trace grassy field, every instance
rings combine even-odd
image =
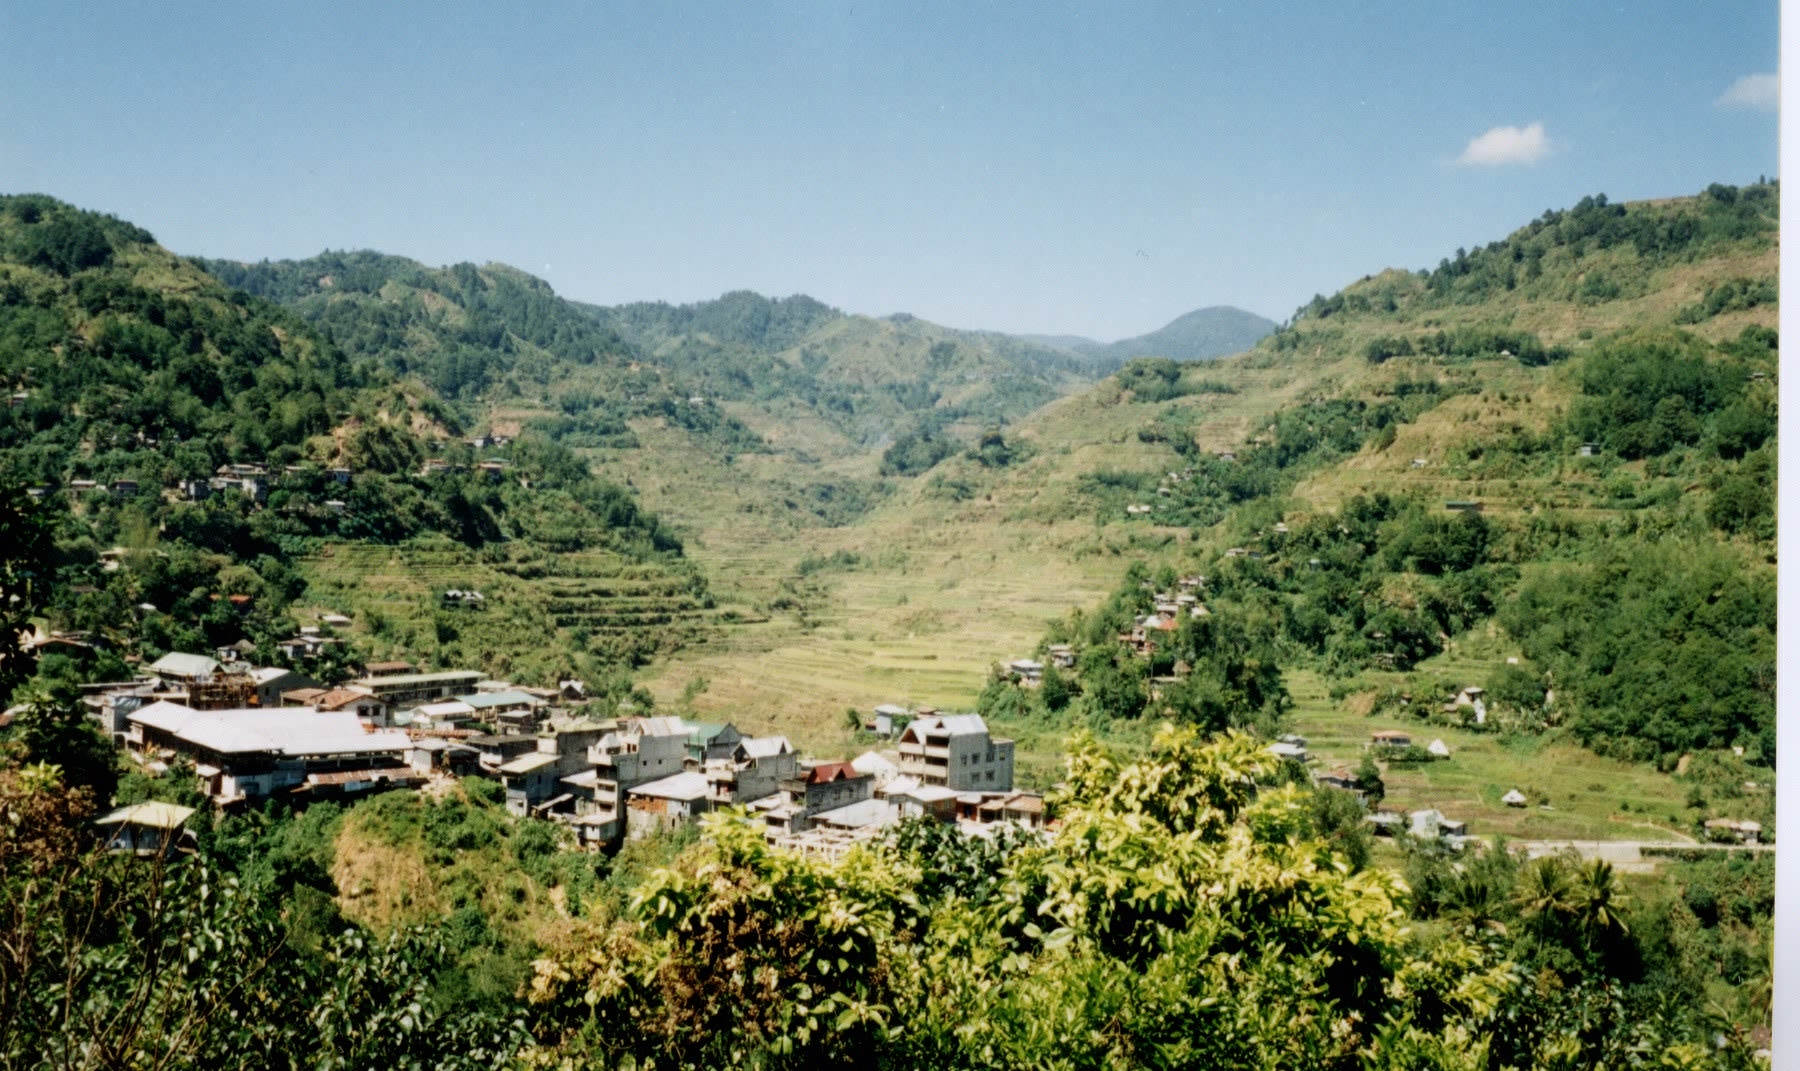
[[[1372,697],[1368,692],[1333,701],[1326,682],[1314,672],[1292,671],[1287,678],[1296,703],[1291,723],[1324,769],[1340,763],[1355,768],[1373,731],[1393,728],[1410,733],[1420,746],[1441,738],[1453,756],[1433,763],[1389,765],[1385,771],[1386,807],[1408,810],[1430,807],[1468,823],[1471,836],[1501,835],[1511,839],[1609,839],[1678,840],[1688,835],[1687,786],[1650,766],[1603,758],[1557,735],[1505,737],[1426,725],[1412,719],[1362,713]],[[1420,675],[1458,682],[1483,680],[1490,664],[1433,660]],[[1534,798],[1548,797],[1548,807],[1511,808],[1499,802],[1505,793],[1515,788]]]

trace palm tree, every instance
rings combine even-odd
[[[1572,886],[1572,914],[1583,936],[1584,949],[1591,951],[1594,939],[1616,932],[1622,935],[1630,931],[1617,912],[1617,906],[1623,899],[1612,865],[1602,859],[1592,859],[1578,868]]]
[[[1545,856],[1534,861],[1526,867],[1520,878],[1515,899],[1524,921],[1537,933],[1540,951],[1548,935],[1560,929],[1575,909],[1574,890],[1570,877],[1568,861],[1559,856]]]

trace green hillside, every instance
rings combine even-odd
[[[1774,763],[1774,443],[1776,191],[1769,185],[1626,207],[1592,198],[1426,273],[1385,272],[1303,307],[1292,324],[1243,357],[1197,370],[1135,365],[1064,412],[1046,411],[1043,431],[1100,421],[1137,445],[1059,486],[1023,495],[1020,512],[1121,522],[1167,540],[1167,549],[1135,566],[1109,602],[1054,627],[1045,641],[1075,642],[1083,660],[1066,689],[1037,696],[990,688],[988,709],[1083,723],[1166,715],[1204,725],[1300,725],[1303,735],[1330,731],[1338,701],[1384,723],[1580,743],[1604,755],[1674,767],[1682,754],[1713,749],[1754,764]],[[1210,617],[1182,621],[1148,661],[1125,657],[1113,639],[1182,575],[1201,575]],[[1331,692],[1328,710],[1292,710],[1296,695],[1248,669],[1273,665]],[[1468,684],[1488,689],[1486,724],[1449,702]],[[1180,689],[1148,687],[1178,661],[1196,668]],[[1714,800],[1715,811],[1767,810],[1768,800]]]
[[[1092,363],[1055,348],[1000,334],[951,330],[902,314],[881,319],[843,314],[804,296],[774,299],[737,291],[715,301],[681,306],[651,303],[588,310],[597,320],[636,342],[651,361],[694,379],[710,397],[755,403],[777,415],[790,406],[805,406],[857,447],[889,440],[925,424],[937,427],[960,421],[995,423],[1018,418],[1093,376]]]
[[[1589,201],[1431,272],[1380,272],[1315,303],[1248,353],[1197,367],[1144,362],[1004,429],[1021,456],[998,467],[965,452],[946,457],[851,526],[766,539],[754,513],[715,510],[691,499],[691,482],[639,479],[647,502],[697,534],[696,552],[726,587],[798,599],[806,611],[728,630],[725,642],[657,667],[651,688],[672,699],[703,678],[696,706],[841,748],[841,709],[905,700],[971,706],[991,664],[1042,649],[1045,619],[1083,607],[1090,633],[1130,562],[1222,579],[1212,598],[1264,622],[1293,699],[1288,724],[1345,742],[1326,757],[1356,761],[1368,711],[1420,719],[1456,689],[1517,671],[1559,681],[1553,731],[1524,737],[1555,752],[1574,778],[1601,750],[1618,762],[1650,758],[1672,765],[1685,748],[1741,746],[1768,761],[1772,466],[1773,305],[1762,299],[1777,260],[1774,187],[1756,187],[1629,207]],[[1739,617],[1690,618],[1709,638],[1666,654],[1738,668],[1728,697],[1677,731],[1654,696],[1677,682],[1603,673],[1606,652],[1645,638],[1591,627],[1579,646],[1532,625],[1565,576],[1650,577],[1665,558],[1733,574]],[[1700,607],[1654,606],[1630,579],[1581,589],[1592,602],[1549,610],[1626,628]],[[1085,714],[1029,708],[1001,722],[1035,747],[1049,776],[1060,737]],[[1474,816],[1510,829],[1518,820],[1497,797],[1543,764],[1537,751],[1497,752],[1488,775],[1499,787]],[[1457,560],[1447,500],[1479,500],[1487,531],[1473,569],[1440,565]],[[1603,836],[1619,801],[1531,815],[1542,828]],[[1412,766],[1393,775],[1414,802],[1459,805],[1440,771]],[[1685,789],[1665,778],[1635,806],[1667,799],[1686,828]],[[1105,722],[1127,736],[1146,727],[1156,710]],[[1616,297],[1583,290],[1595,273],[1622,281]],[[1120,614],[1148,596],[1133,580],[1114,605]],[[1262,558],[1222,559],[1236,545]],[[1491,733],[1468,738],[1483,749],[1501,740]]]
[[[495,783],[478,777],[287,814],[274,806],[209,823],[194,858],[163,870],[82,843],[117,774],[75,703],[35,702],[0,734],[0,887],[13,920],[4,1055],[22,1065],[100,1041],[123,1062],[205,1063],[215,1052],[286,1064],[813,1066],[852,1059],[881,1066],[1752,1067],[1771,1018],[1772,853],[1702,851],[1708,818],[1753,819],[1773,839],[1778,191],[1763,184],[1629,206],[1593,197],[1429,271],[1382,271],[1313,301],[1247,352],[1202,364],[1138,356],[1101,381],[1005,340],[740,293],[701,306],[579,310],[511,268],[432,269],[370,254],[217,271],[265,295],[230,289],[129,225],[40,198],[0,199],[0,362],[12,398],[0,440],[9,482],[36,483],[55,532],[49,625],[110,631],[122,651],[266,640],[327,609],[352,611],[360,651],[474,665],[524,681],[583,673],[616,698],[789,737],[821,758],[882,746],[844,717],[884,701],[979,711],[1017,743],[1021,786],[1057,789],[1046,836],[963,837],[929,822],[905,825],[835,860],[770,848],[761,825],[730,814],[606,857],[576,851],[553,823],[509,816]],[[1266,750],[1287,732],[1389,809],[1431,808],[1534,853],[1370,835],[1359,804]],[[191,503],[182,484],[231,464],[267,466],[266,498],[228,488]],[[1069,644],[1074,664],[1020,689],[995,664]],[[116,799],[194,797],[181,770],[130,776]],[[40,684],[124,670],[44,656]],[[3,579],[36,601],[36,561],[22,540]],[[1619,842],[1620,864],[1557,850],[1567,840]],[[446,587],[484,590],[486,610],[444,607]],[[1447,747],[1369,745],[1381,728]]]
[[[684,601],[662,616],[605,614],[606,624],[561,614],[596,635],[593,647],[574,656],[611,661],[662,649],[705,584],[681,555],[681,542],[622,487],[595,478],[566,448],[541,433],[478,451],[454,436],[463,420],[427,378],[450,385],[465,351],[434,352],[414,365],[380,360],[365,341],[348,350],[290,310],[222,283],[194,263],[168,253],[140,228],[36,195],[0,198],[0,373],[12,398],[0,425],[0,460],[8,482],[35,487],[58,530],[49,627],[93,632],[115,645],[87,675],[119,672],[118,655],[200,650],[247,640],[275,662],[274,643],[323,610],[361,610],[355,588],[321,605],[307,583],[329,548],[347,545],[427,546],[500,565],[543,555],[597,560],[583,569],[601,576],[627,569],[662,574]],[[541,676],[569,663],[567,625],[548,607],[459,650],[446,637],[482,637],[480,624],[441,622],[437,591],[420,590],[404,615],[418,628],[372,639],[418,658],[464,658],[498,672],[529,651],[540,654],[519,667]],[[570,323],[597,339],[593,326],[577,316]]]

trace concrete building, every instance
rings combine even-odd
[[[548,726],[537,738],[537,750],[523,754],[500,766],[499,770],[505,789],[506,805],[509,812],[519,816],[538,815],[559,811],[574,813],[577,796],[571,788],[562,784],[563,779],[592,768],[590,749],[613,729],[608,723],[577,718]]]
[[[982,718],[975,714],[922,716],[911,723],[901,735],[898,744],[901,772],[928,785],[942,785],[956,791],[1007,792],[1012,790],[1014,769],[1014,741],[992,738]]]
[[[574,826],[581,843],[592,846],[616,843],[627,833],[627,792],[633,787],[684,772],[689,755],[690,727],[677,717],[621,719],[587,747],[587,768],[561,777],[561,786],[573,796]]]
[[[251,670],[250,675],[255,684],[255,692],[258,705],[264,707],[277,707],[282,705],[281,694],[294,689],[319,687],[320,681],[293,670],[279,667],[266,667]]]
[[[688,722],[688,756],[698,762],[726,758],[731,755],[733,749],[743,738],[739,730],[731,724]]]
[[[627,836],[634,838],[680,827],[712,809],[709,784],[705,776],[695,771],[685,771],[665,778],[635,786],[628,790],[628,822]]]
[[[798,754],[784,736],[740,739],[729,757],[705,761],[698,768],[709,784],[709,798],[715,806],[748,803],[776,793],[783,781],[793,778],[798,773]]]
[[[402,673],[366,676],[354,682],[355,686],[394,706],[398,706],[451,698],[471,691],[475,683],[485,676],[477,671],[442,671],[430,673]]]

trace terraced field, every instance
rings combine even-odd
[[[604,660],[643,659],[710,638],[717,630],[703,576],[683,561],[641,563],[603,549],[554,554],[509,543],[476,551],[445,541],[394,547],[354,544],[330,544],[306,561],[318,609],[349,613],[369,649],[378,657],[422,659],[434,666],[469,666],[525,683],[549,683],[560,676],[594,674]],[[443,604],[444,590],[477,590],[483,596],[478,609]]]

